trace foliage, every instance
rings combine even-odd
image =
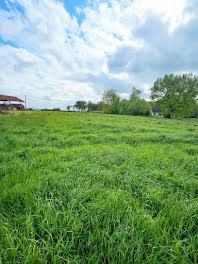
[[[112,90],[108,90],[104,91],[102,98],[102,109],[104,113],[108,113],[117,114],[119,113],[119,103],[120,99],[118,95],[116,94],[115,90],[111,89]]]
[[[197,263],[198,233],[197,217],[198,189],[197,175],[198,143],[198,123],[197,119],[185,120],[172,120],[152,118],[112,115],[74,113],[68,112],[26,112],[8,116],[0,115],[0,246],[0,263],[33,263],[37,264],[50,263],[77,263],[81,264],[94,263],[122,263],[126,264],[137,263],[149,264],[154,263]]]
[[[143,99],[137,99],[131,102],[130,100],[128,107],[128,114],[137,116],[140,115],[147,116],[151,115],[151,110],[152,110],[151,106],[148,102]]]
[[[72,107],[71,105],[68,105],[66,109],[68,110],[66,111],[70,111]]]
[[[151,113],[151,108],[150,104],[143,99],[140,99],[141,90],[137,89],[133,87],[130,95],[129,100],[125,99],[121,100],[114,90],[108,90],[104,92],[102,100],[103,104],[103,112],[106,113],[116,114],[135,115],[150,115]]]
[[[43,108],[45,109],[41,109],[41,111],[61,111],[61,109],[59,108],[47,109],[49,108]]]
[[[133,102],[138,99],[140,99],[141,91],[140,89],[135,89],[137,88],[133,87],[131,92],[129,101]]]
[[[147,116],[151,114],[151,109],[152,109],[150,104],[145,100],[144,99],[140,99],[141,91],[142,90],[137,89],[134,87],[133,87],[131,92],[129,100],[127,113],[130,115],[136,115],[134,116],[140,115]]]
[[[77,101],[74,106],[76,108],[77,108],[78,111],[85,111],[87,107],[87,105],[86,101]]]
[[[111,113],[114,114],[119,114],[120,110],[120,98],[117,96],[115,99],[114,104],[113,102]]]
[[[129,105],[129,101],[126,99],[122,99],[120,102],[120,114],[129,114],[128,111]]]
[[[152,88],[151,98],[158,101],[162,108],[162,112],[165,117],[169,117],[173,116],[178,117],[189,117],[196,105],[196,98],[198,94],[198,77],[191,74],[176,75],[172,74],[168,75],[167,74],[162,78],[157,79],[154,84]]]
[[[191,115],[190,113],[190,117],[194,118],[198,118],[198,104],[196,104],[192,110]]]
[[[102,103],[101,102],[95,103],[94,103],[90,101],[87,103],[87,111],[90,112],[97,111],[101,111],[102,109]]]

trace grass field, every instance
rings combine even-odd
[[[176,263],[197,263],[198,241],[198,120],[169,120],[158,118],[152,118],[80,113],[46,112],[27,112],[9,116],[0,116],[0,238],[0,263],[80,263],[107,263],[111,264],[122,263]]]

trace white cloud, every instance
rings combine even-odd
[[[140,54],[145,51],[145,47],[149,50],[146,38],[137,36],[138,29],[142,30],[144,23],[150,18],[154,17],[168,29],[169,33],[174,34],[180,26],[188,24],[196,15],[187,9],[191,1],[183,0],[119,0],[110,0],[105,2],[95,1],[84,8],[76,7],[77,14],[84,15],[83,22],[79,25],[76,17],[70,15],[59,0],[8,0],[10,11],[0,10],[0,35],[3,40],[13,42],[17,47],[9,46],[9,43],[0,45],[0,63],[1,67],[0,78],[0,87],[1,93],[9,94],[23,97],[25,93],[29,99],[30,105],[37,107],[63,107],[67,104],[74,103],[77,99],[98,101],[104,89],[116,87],[122,96],[128,92],[133,83],[144,91],[144,95],[148,96],[151,79],[146,80],[136,75],[136,69],[132,70],[131,61],[136,60],[140,64]],[[16,7],[16,3],[22,7],[24,11],[19,11]],[[128,48],[129,53],[117,51]],[[161,56],[155,49],[155,56]],[[112,71],[113,67],[117,67],[118,71]],[[144,59],[141,60],[141,68],[144,63]],[[108,67],[111,59],[112,67]],[[116,53],[116,59],[112,59]]]

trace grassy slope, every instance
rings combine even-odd
[[[1,140],[0,149],[0,242],[1,246],[0,253],[2,263],[136,263],[197,263],[198,233],[198,198],[198,124],[197,120],[168,120],[157,118],[150,118],[93,114],[42,112],[37,113],[21,113],[15,116],[0,116],[0,136]]]

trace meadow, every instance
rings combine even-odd
[[[198,263],[198,119],[178,120],[149,117],[139,117],[84,113],[44,112],[21,112],[11,116],[0,115],[0,252],[0,263],[28,263],[35,264],[44,263],[93,264],[106,263],[110,264],[127,263],[153,263],[185,264]]]

